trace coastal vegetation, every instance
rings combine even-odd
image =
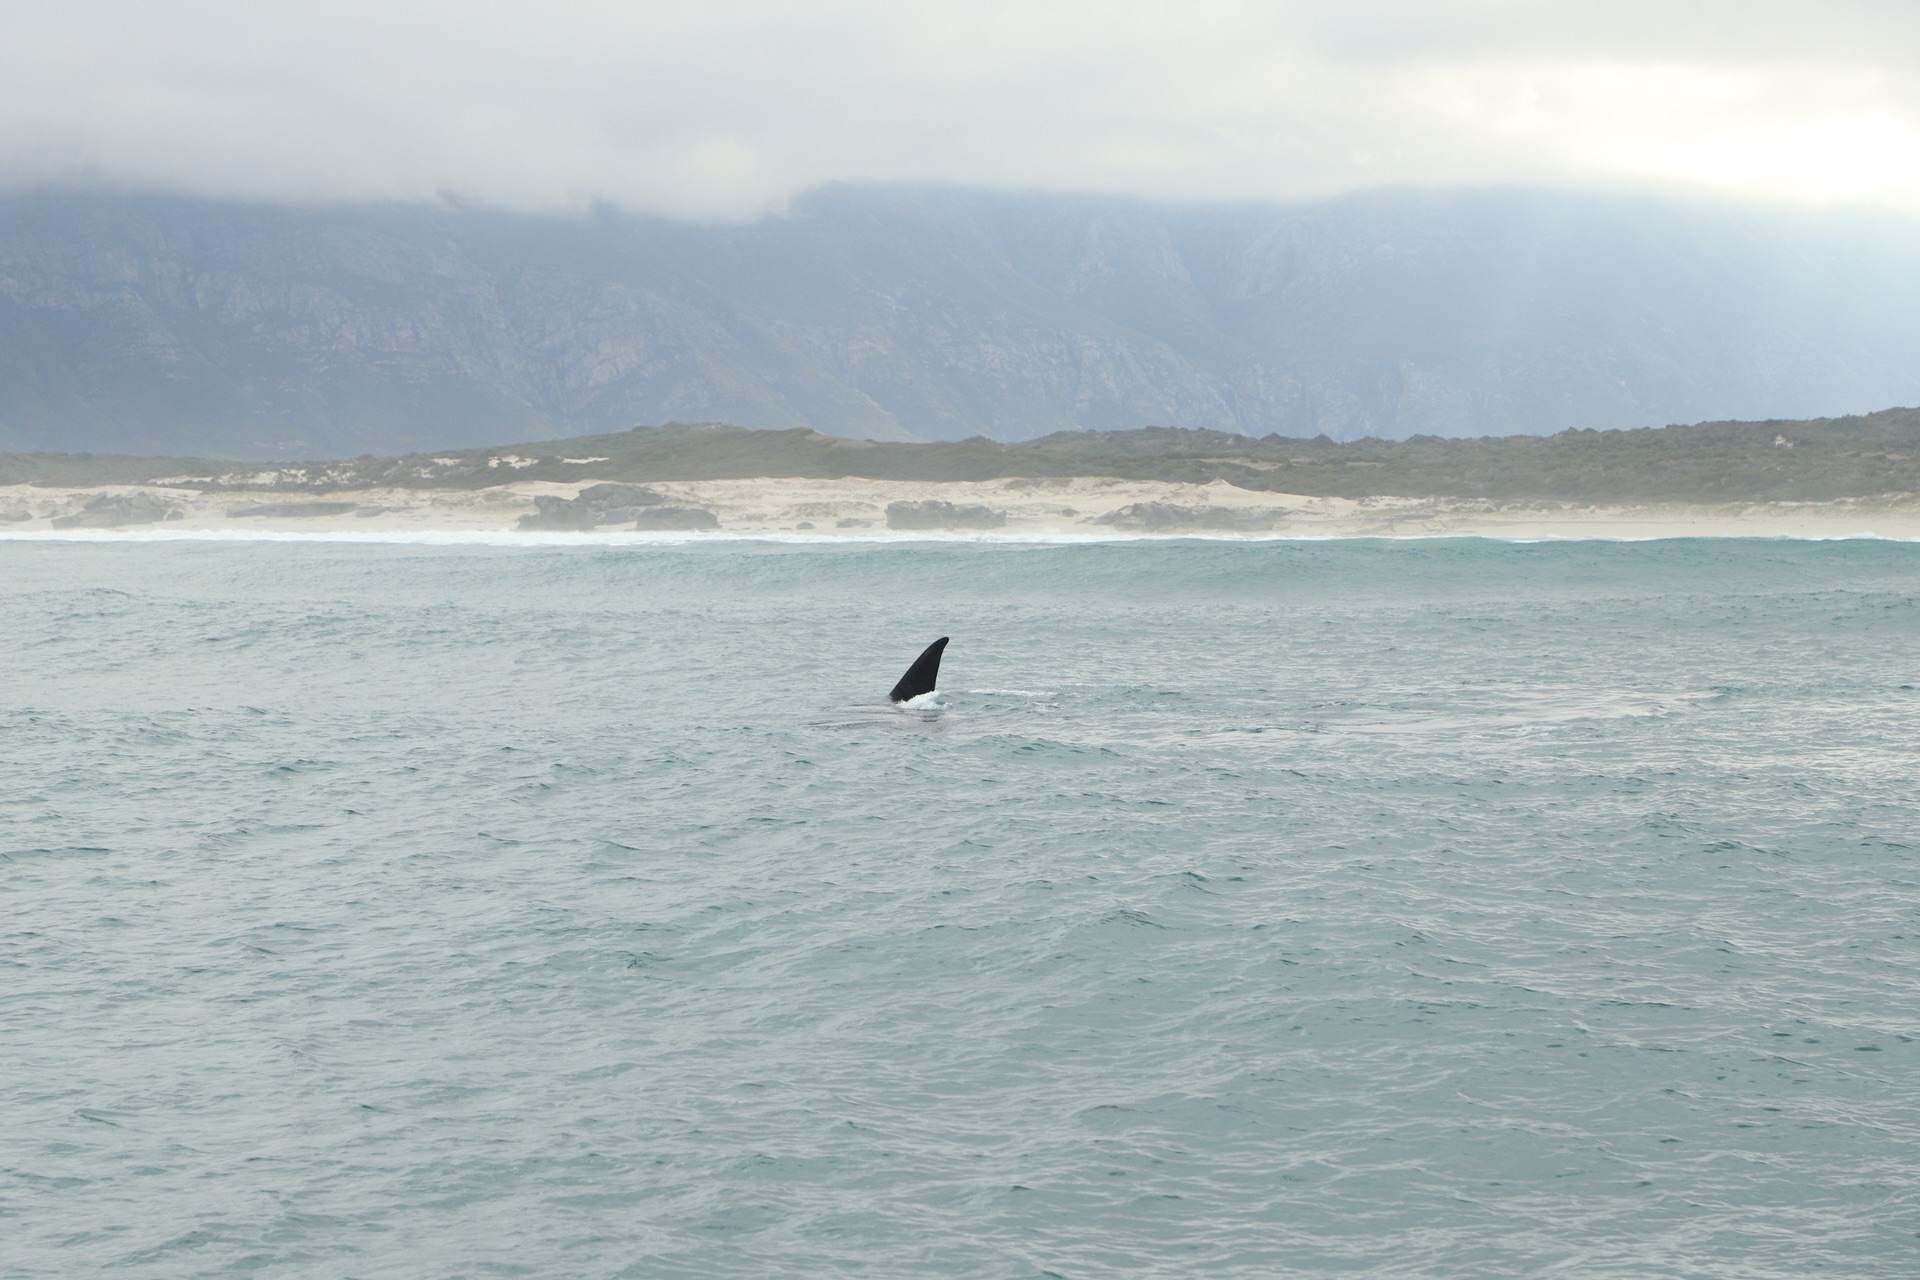
[[[1093,477],[1197,483],[1220,480],[1246,490],[1350,498],[1385,496],[1619,502],[1831,501],[1920,493],[1920,409],[1903,408],[1850,417],[1793,421],[1723,422],[1622,431],[1566,431],[1555,435],[1341,441],[1170,428],[1060,433],[1013,445],[977,438],[957,442],[885,443],[844,439],[809,430],[753,431],[720,424],[675,424],[536,443],[415,455],[279,464],[81,454],[0,454],[0,483],[57,486],[121,484],[320,493],[371,488],[478,489],[518,480],[626,483],[760,478],[863,478],[911,481],[1034,480]]]

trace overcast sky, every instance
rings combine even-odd
[[[1868,203],[1920,213],[1920,0],[1672,0],[1423,0],[913,3],[909,0],[704,0],[700,3],[458,0],[0,0],[0,184],[102,181],[232,196],[308,199],[457,197],[521,208],[574,208],[595,200],[691,216],[750,216],[826,180],[909,181],[1128,193],[1163,199],[1298,198],[1385,184],[1577,184],[1767,200]]]

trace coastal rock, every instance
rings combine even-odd
[[[1268,509],[1241,509],[1210,506],[1192,508],[1177,504],[1154,502],[1140,502],[1127,505],[1096,518],[1093,523],[1132,531],[1159,532],[1178,530],[1199,530],[1253,532],[1270,530],[1285,512]]]
[[[613,483],[599,483],[584,488],[571,500],[548,495],[534,497],[535,513],[520,517],[519,527],[523,529],[582,530],[634,520],[646,509],[656,507],[665,502],[665,496],[648,487]]]
[[[534,513],[520,516],[518,526],[523,529],[575,529],[592,527],[587,521],[588,513],[574,505],[574,501],[547,495],[536,495],[533,500],[536,508]]]
[[[925,500],[917,502],[900,501],[889,504],[886,509],[887,526],[891,529],[906,530],[949,530],[988,529],[1005,527],[1007,513],[976,504],[960,506],[944,500]]]
[[[54,518],[51,523],[58,528],[112,528],[180,518],[180,512],[168,501],[149,493],[94,494],[84,503],[81,511]]]
[[[0,522],[14,523],[27,521],[33,518],[31,511],[22,506],[9,508],[0,511]]]
[[[619,509],[660,505],[666,501],[665,496],[649,487],[614,483],[598,483],[582,489],[574,501],[593,507],[611,509]]]
[[[672,506],[661,506],[643,510],[638,514],[633,527],[638,530],[661,531],[685,531],[717,529],[720,524],[717,515],[709,509]]]

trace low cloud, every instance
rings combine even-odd
[[[822,181],[911,181],[1122,192],[1163,199],[1290,199],[1385,184],[1572,184],[1784,201],[1853,202],[1920,211],[1920,9],[1908,3],[1546,3],[1541,0],[1364,0],[1337,7],[1313,3],[982,3],[924,7],[860,0],[676,3],[312,2],[16,0],[0,16],[0,180],[15,186],[87,180],[267,199],[463,198],[519,208],[574,208],[598,200],[685,216],[751,217]]]

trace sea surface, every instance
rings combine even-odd
[[[894,543],[520,547],[111,540],[0,543],[0,1271],[5,1276],[639,1277],[1912,1277],[1920,1256],[1920,546],[1875,541]],[[938,710],[897,712],[883,694],[926,642],[950,634]]]

